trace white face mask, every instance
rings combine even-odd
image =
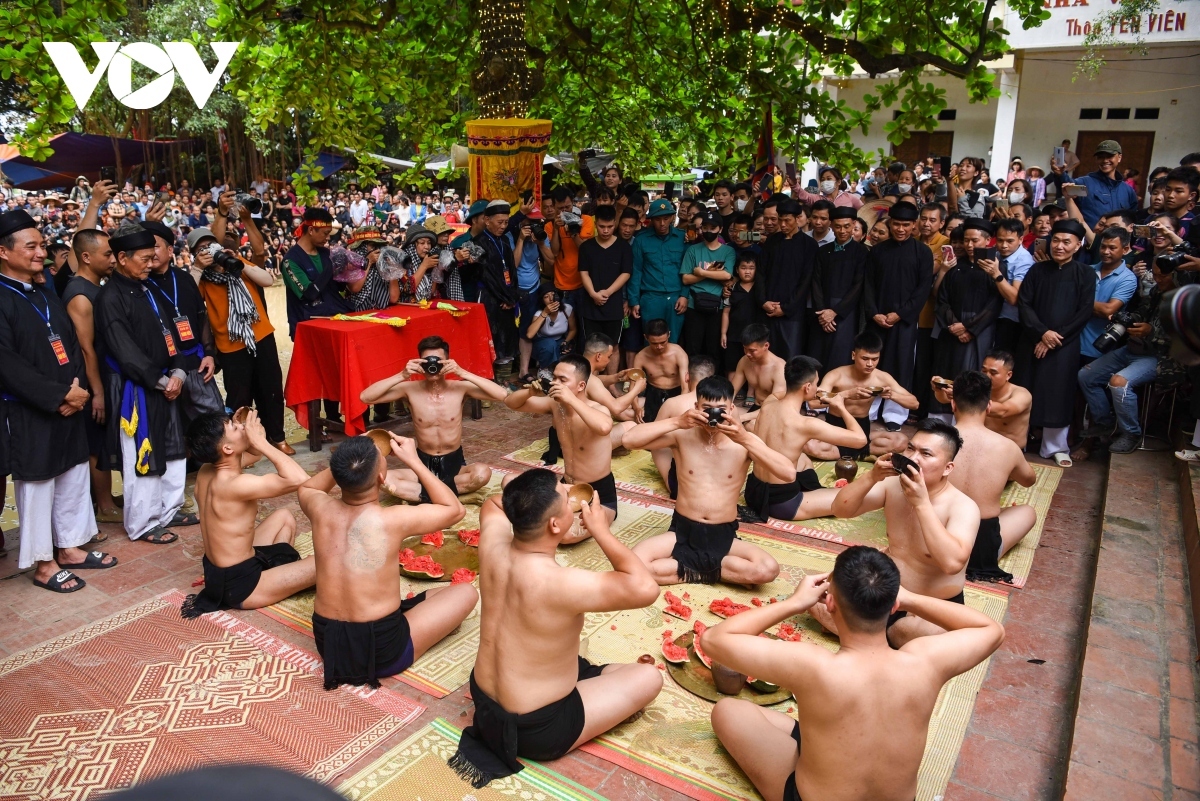
[[[908,194],[912,189],[912,185],[908,183],[900,183],[896,185],[898,190],[901,194]]]
[[[1026,195],[1022,192],[1012,192],[1009,197],[1010,203],[1017,204],[1022,203],[1025,199]]]
[[[820,191],[824,194],[828,195],[833,194],[836,188],[836,182],[832,180],[828,180],[820,182]]]
[[[748,201],[744,199],[738,199],[735,204],[736,208],[739,212],[743,211],[747,205]]]

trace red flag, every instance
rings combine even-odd
[[[773,192],[773,178],[777,170],[774,161],[772,110],[769,103],[765,113],[763,125],[758,142],[755,160],[755,166],[751,184],[762,200],[766,200]]]

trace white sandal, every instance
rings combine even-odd
[[[1052,455],[1056,464],[1061,468],[1068,468],[1073,466],[1073,462],[1068,452],[1059,452]]]
[[[1174,452],[1175,458],[1185,462],[1195,462],[1200,463],[1200,450],[1194,449],[1185,449]]]

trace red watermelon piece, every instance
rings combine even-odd
[[[762,607],[764,602],[759,598],[756,597],[751,599],[752,605],[756,607]]]
[[[451,584],[468,583],[473,582],[477,575],[476,572],[467,568],[460,568],[455,570],[451,578]]]
[[[693,631],[694,633],[692,646],[698,659],[707,667],[711,669],[711,660],[703,651],[701,645],[701,639],[703,634],[707,628],[705,624],[698,620],[694,622]]]
[[[440,531],[436,531],[424,535],[421,540],[422,544],[426,544],[431,545],[435,548],[441,548],[444,544],[444,534]]]
[[[745,605],[733,602],[730,598],[726,597],[721,599],[716,599],[710,603],[709,611],[723,618],[727,618],[741,613],[750,609],[750,607]]]
[[[405,570],[410,573],[427,575],[431,578],[441,578],[444,574],[444,568],[430,556],[426,555],[418,557],[414,557],[406,563],[402,563]]]
[[[662,640],[662,652],[664,659],[675,664],[681,664],[686,662],[689,658],[687,649],[683,647],[676,645],[672,639],[670,631],[666,631]]]
[[[406,548],[399,553],[399,565],[405,566],[415,558],[415,553],[412,549]]]
[[[778,631],[778,636],[781,640],[793,642],[800,642],[802,639],[802,631],[793,624],[785,622],[780,624]]]
[[[462,530],[458,531],[458,537],[462,543],[469,546],[478,547],[480,536],[480,529],[470,529],[468,530]]]
[[[664,595],[664,600],[668,603],[664,611],[668,614],[684,620],[690,620],[693,612],[692,608],[683,603],[681,599],[668,590]]]

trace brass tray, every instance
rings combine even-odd
[[[478,573],[479,569],[478,548],[466,545],[459,539],[456,531],[444,533],[445,541],[440,549],[421,542],[422,535],[413,535],[404,539],[401,545],[401,551],[407,548],[412,549],[417,556],[429,555],[438,563],[442,565],[444,572],[440,578],[433,578],[425,574],[406,571],[403,566],[399,566],[400,574],[416,580],[450,582],[454,571],[461,568],[467,568]]]
[[[668,673],[684,689],[699,697],[714,703],[726,697],[735,697],[762,706],[771,706],[791,698],[791,692],[783,687],[773,693],[760,693],[746,684],[737,696],[726,696],[717,690],[713,680],[711,670],[705,666],[696,655],[692,645],[694,633],[689,631],[676,638],[674,642],[677,646],[687,648],[689,653],[689,658],[685,663],[678,665],[664,659]]]

